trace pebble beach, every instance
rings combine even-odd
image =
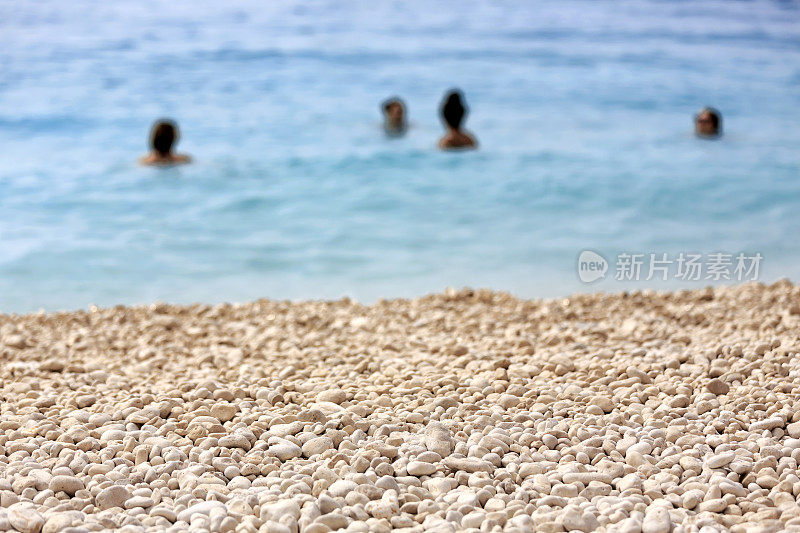
[[[52,314],[0,315],[0,530],[38,533],[102,531],[289,532],[483,531],[752,532],[800,531],[800,358],[800,286],[783,281],[688,291],[577,295],[558,300],[520,300],[506,293],[464,289],[412,299],[380,300],[368,306],[349,300],[295,302],[262,300],[246,304],[122,306]]]

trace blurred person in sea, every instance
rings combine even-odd
[[[697,136],[705,138],[712,138],[719,137],[722,133],[722,118],[719,111],[711,107],[703,107],[695,116],[695,132]]]
[[[468,149],[477,147],[477,141],[470,133],[462,129],[462,124],[467,114],[468,109],[464,103],[463,95],[459,89],[449,90],[445,97],[440,108],[441,117],[447,129],[447,133],[439,140],[439,148],[444,149]]]
[[[150,136],[150,145],[151,151],[140,159],[140,163],[144,165],[160,166],[164,166],[189,163],[191,160],[190,155],[174,153],[173,149],[179,138],[179,131],[176,123],[169,119],[159,119],[152,125]]]
[[[387,135],[392,136],[401,136],[407,131],[406,106],[402,99],[396,96],[387,99],[381,105],[384,116],[384,129]]]

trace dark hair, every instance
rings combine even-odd
[[[383,101],[381,106],[384,112],[388,112],[390,107],[395,104],[399,105],[403,108],[405,108],[405,105],[402,99],[396,96],[393,96]]]
[[[721,129],[721,124],[722,120],[721,113],[716,109],[712,107],[705,107],[698,112],[698,117],[699,116],[705,113],[708,113],[711,119],[715,131],[719,132]]]
[[[441,108],[441,113],[445,123],[455,130],[459,128],[468,110],[462,101],[462,94],[460,90],[455,89],[450,91],[446,95]]]
[[[178,128],[174,121],[167,119],[161,119],[154,124],[151,131],[150,142],[152,149],[162,156],[168,155],[171,151],[174,144],[178,137]]]

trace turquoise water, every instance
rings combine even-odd
[[[422,2],[59,2],[0,2],[0,310],[17,312],[163,300],[179,302],[351,296],[367,301],[380,297],[411,296],[452,286],[488,286],[526,296],[557,296],[579,291],[692,285],[678,281],[620,282],[610,278],[585,286],[576,275],[576,256],[587,247],[611,259],[619,252],[761,252],[763,281],[800,277],[800,10],[798,2]],[[472,110],[466,125],[479,138],[481,150],[471,153],[441,153],[433,148],[442,130],[435,113],[443,91],[461,86]],[[170,170],[137,167],[152,119],[173,116],[182,127],[181,150],[195,155],[196,164]],[[403,139],[385,139],[380,128],[378,102],[395,93],[407,100],[412,127]],[[707,103],[722,109],[726,134],[720,141],[701,141],[691,135],[692,113]]]

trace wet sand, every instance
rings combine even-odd
[[[412,300],[383,301],[367,306],[346,300],[323,302],[260,301],[241,305],[146,306],[21,316],[0,315],[0,529],[52,532],[66,530],[300,532],[405,530],[410,531],[757,531],[800,530],[800,477],[800,287],[783,282],[695,291],[575,296],[564,300],[526,301],[491,291],[453,290]]]

